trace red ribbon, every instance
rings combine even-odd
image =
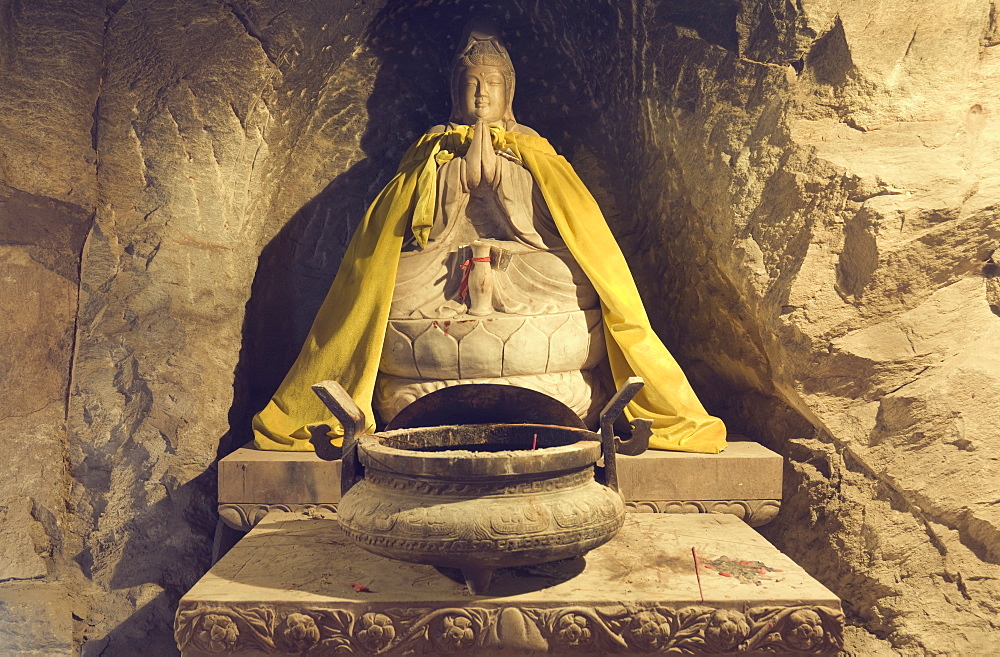
[[[458,291],[458,299],[463,302],[468,293],[468,280],[471,269],[471,262],[491,262],[491,258],[488,256],[486,257],[475,257],[468,259],[463,263],[460,266],[464,273]]]

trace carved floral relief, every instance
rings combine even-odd
[[[650,654],[705,655],[775,654],[836,655],[842,647],[844,618],[841,610],[821,606],[757,607],[746,610],[695,606],[673,609],[657,606],[643,606],[534,608],[530,607],[380,608],[359,613],[342,609],[249,607],[194,606],[179,611],[175,623],[175,636],[183,655],[230,654],[252,649],[266,654],[357,655],[469,654],[500,649],[545,651],[560,654]]]

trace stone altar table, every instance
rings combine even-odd
[[[453,581],[433,567],[389,560],[363,551],[342,533],[334,513],[316,508],[303,512],[272,511],[180,600],[174,632],[183,657],[229,654],[248,655],[437,655],[454,653],[476,657],[498,657],[502,655],[653,654],[834,655],[842,644],[843,617],[839,599],[737,518],[726,514],[630,514],[619,536],[583,557],[552,564],[498,571],[488,596],[472,596],[458,577]]]
[[[690,513],[716,512],[735,515],[753,526],[760,526],[772,520],[780,508],[782,472],[782,458],[759,444],[731,435],[729,447],[720,454],[701,454],[650,450],[638,456],[618,456],[619,484],[628,506],[638,512]],[[298,511],[319,507],[334,512],[340,497],[340,461],[323,461],[310,452],[268,452],[245,447],[237,450],[220,461],[218,472],[219,513],[225,529],[247,532],[271,510]],[[238,535],[233,535],[221,541],[227,548]]]

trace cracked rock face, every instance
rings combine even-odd
[[[0,478],[6,520],[0,530],[11,579],[0,594],[27,617],[53,617],[47,655],[83,645],[84,655],[172,654],[169,624],[176,600],[207,568],[214,521],[214,460],[248,440],[249,417],[263,405],[294,358],[357,222],[412,140],[448,115],[447,70],[461,26],[474,11],[488,12],[503,26],[518,74],[515,113],[569,158],[602,206],[630,262],[652,320],[714,413],[787,457],[786,500],[768,536],[840,596],[860,627],[851,634],[855,653],[971,653],[996,642],[1000,476],[997,471],[1000,304],[998,247],[1000,40],[996,7],[988,0],[849,2],[845,0],[714,0],[710,2],[354,2],[142,0],[0,3],[0,318],[0,430],[16,477]]]

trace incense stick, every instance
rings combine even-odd
[[[701,602],[705,602],[700,575],[700,565],[696,550],[696,549],[693,545],[691,549],[694,562],[696,575],[699,591]]]

